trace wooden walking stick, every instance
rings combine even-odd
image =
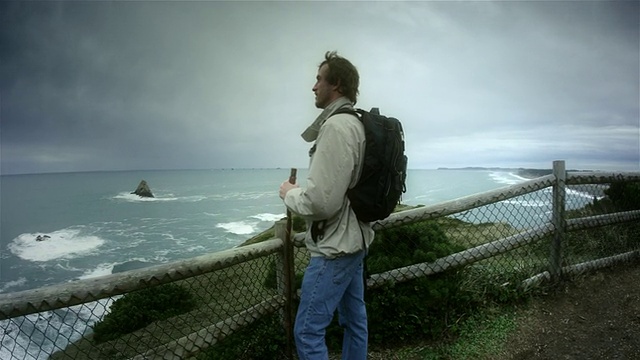
[[[292,231],[292,212],[287,208],[286,215],[287,215],[286,230],[284,242],[283,246],[284,270],[285,296],[286,300],[284,312],[284,320],[287,330],[287,354],[290,359],[293,359],[293,349],[294,345],[293,334],[293,323],[294,319],[293,310],[293,288],[294,270],[293,245],[291,237]],[[289,181],[292,185],[296,183],[297,168],[291,168]]]
[[[287,236],[289,236],[292,226],[292,217],[291,212],[287,207]],[[295,168],[291,168],[290,177],[289,176],[289,181],[291,184],[295,184],[296,182],[297,169]]]

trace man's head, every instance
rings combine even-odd
[[[316,96],[315,106],[323,109],[328,105],[339,97],[344,96],[348,98],[354,105],[357,100],[359,81],[359,75],[357,69],[348,60],[337,55],[336,51],[325,53],[325,59],[319,66],[318,73],[316,78],[317,82],[312,89]]]

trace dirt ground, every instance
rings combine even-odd
[[[552,293],[534,300],[528,308],[522,312],[517,331],[509,337],[505,353],[495,358],[500,360],[555,359],[640,359],[640,262],[630,264],[620,265],[612,269],[603,270],[580,277],[562,286]]]
[[[502,353],[489,355],[482,360],[623,360],[640,359],[640,260],[630,264],[625,264],[579,276],[544,295],[537,296],[517,311],[517,326],[515,331],[509,335]],[[374,350],[369,353],[369,360],[421,359],[415,350],[421,348],[419,346],[408,353],[397,354],[395,350]],[[339,355],[333,355],[330,360],[340,359]]]

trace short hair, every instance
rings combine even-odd
[[[328,65],[328,70],[327,81],[332,85],[339,85],[338,91],[344,96],[345,96],[355,105],[357,101],[357,96],[359,93],[359,75],[355,66],[346,59],[338,55],[336,51],[327,51],[325,54],[325,59],[319,66],[319,68],[326,64]]]

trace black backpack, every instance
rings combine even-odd
[[[353,210],[359,220],[365,222],[370,222],[383,219],[390,215],[406,190],[407,163],[408,159],[404,153],[405,149],[403,128],[399,120],[395,118],[380,115],[378,108],[372,108],[370,112],[359,109],[354,110],[346,109],[340,109],[333,114],[347,113],[357,116],[364,126],[366,143],[363,168],[357,184],[347,192]]]

